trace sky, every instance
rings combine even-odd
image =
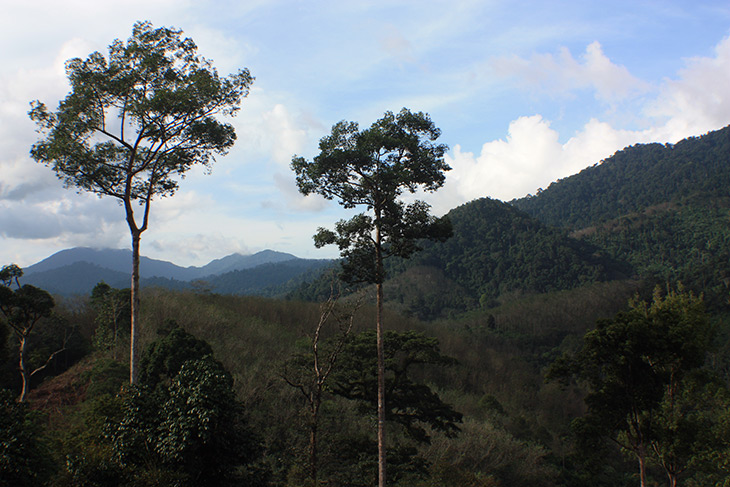
[[[318,141],[340,120],[356,121],[364,129],[388,111],[425,111],[442,132],[439,142],[450,146],[445,159],[450,166],[443,189],[423,196],[437,216],[477,198],[489,197],[507,201],[533,193],[599,162],[628,145],[652,142],[671,143],[730,125],[730,3],[725,0],[540,1],[472,0],[369,1],[223,0],[0,0],[0,262],[27,266],[70,247],[131,248],[123,209],[116,201],[64,188],[52,170],[30,159],[29,148],[41,137],[28,117],[29,101],[40,100],[54,110],[69,91],[64,61],[98,51],[105,54],[113,39],[129,39],[134,22],[148,19],[153,25],[180,28],[224,76],[246,66],[256,79],[233,124],[239,137],[233,150],[215,162],[210,174],[197,167],[189,172],[174,196],[153,201],[150,228],[142,236],[142,254],[186,266],[203,264],[226,255],[272,249],[305,258],[336,258],[337,248],[315,249],[311,235],[352,214],[318,196],[301,197],[289,166],[292,156],[316,157]]]

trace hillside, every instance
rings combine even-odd
[[[140,278],[147,278],[155,277],[183,281],[188,281],[239,270],[248,269],[264,264],[282,262],[297,259],[294,255],[270,250],[266,250],[249,255],[234,254],[215,260],[201,267],[192,266],[188,267],[182,267],[170,262],[149,258],[144,256],[140,256]],[[132,255],[131,250],[125,249],[96,249],[80,247],[60,251],[43,260],[24,269],[25,275],[40,273],[81,262],[92,264],[105,269],[131,275]]]
[[[630,266],[620,260],[610,258],[596,245],[569,236],[566,230],[550,227],[507,203],[483,197],[459,207],[446,214],[453,224],[454,235],[445,242],[422,242],[423,249],[407,260],[391,260],[387,262],[387,271],[390,279],[385,286],[386,300],[395,308],[423,319],[431,319],[476,308],[496,306],[500,298],[513,294],[531,294],[573,289],[586,284],[628,277],[632,272]],[[290,296],[302,299],[319,299],[329,290],[324,276],[318,280],[308,283]]]
[[[612,258],[628,262],[639,275],[651,282],[683,282],[688,288],[704,293],[707,303],[717,309],[727,309],[726,295],[730,286],[730,200],[727,195],[730,184],[730,126],[699,137],[686,139],[674,145],[649,144],[632,146],[574,176],[554,183],[546,190],[535,196],[513,201],[514,205],[546,223],[572,229],[572,235],[601,249]]]
[[[506,203],[486,198],[478,199],[451,210],[448,214],[454,229],[453,237],[443,243],[423,242],[423,249],[408,260],[387,262],[390,280],[385,287],[386,298],[391,306],[424,319],[446,316],[472,309],[493,307],[512,296],[572,289],[591,283],[633,277],[643,279],[649,285],[680,281],[697,292],[705,292],[708,303],[718,309],[727,307],[725,296],[730,285],[730,199],[726,196],[730,182],[730,127],[700,137],[690,138],[673,145],[648,144],[632,146],[574,176],[556,182],[538,195]],[[301,299],[321,299],[329,288],[323,278],[306,284],[290,296]]]
[[[610,324],[623,324],[631,299],[650,300],[656,284],[678,290],[677,280],[704,297],[713,332],[697,368],[682,386],[680,419],[700,433],[689,449],[698,451],[682,485],[720,485],[728,475],[730,408],[730,316],[727,297],[730,286],[730,198],[714,180],[689,177],[683,161],[661,156],[652,163],[646,154],[664,154],[665,146],[634,146],[597,166],[551,186],[549,194],[588,194],[596,190],[596,206],[587,205],[584,218],[545,223],[555,213],[539,207],[547,191],[529,199],[530,214],[516,201],[511,204],[487,198],[476,199],[449,212],[455,235],[443,243],[422,242],[423,249],[408,260],[389,260],[384,324],[390,336],[417,337],[408,347],[431,342],[444,357],[440,364],[423,362],[403,348],[391,361],[393,378],[410,366],[421,393],[409,399],[438,397],[464,417],[454,437],[433,430],[430,442],[417,442],[394,422],[391,427],[393,486],[565,487],[637,485],[635,463],[608,440],[579,429],[586,416],[586,381],[547,382],[552,365],[584,346],[586,338]],[[341,353],[321,407],[319,474],[332,485],[371,486],[375,455],[373,407],[338,392],[332,381],[345,378],[363,389],[375,372],[356,360],[361,337],[373,328],[375,311],[369,299],[353,313],[353,336],[337,348],[353,300],[345,298],[322,329],[320,349],[312,343],[330,291],[332,261],[311,261],[272,254],[273,260],[244,269],[224,270],[242,263],[241,256],[229,256],[197,269],[221,271],[195,283],[163,277],[144,278],[141,344],[159,343],[177,325],[208,344],[230,376],[226,386],[234,391],[263,456],[255,471],[262,486],[305,485],[310,419],[306,391],[314,369],[313,353]],[[32,346],[36,365],[62,342],[65,350],[34,383],[29,403],[43,414],[43,439],[60,461],[55,468],[69,476],[56,478],[54,486],[82,485],[92,474],[112,481],[87,485],[180,485],[170,472],[153,470],[143,484],[117,482],[124,469],[107,455],[123,443],[109,443],[108,427],[130,410],[122,384],[127,380],[127,329],[104,342],[105,307],[75,303],[39,326]],[[52,291],[54,281],[68,290],[94,285],[99,277],[116,287],[126,287],[129,274],[84,261],[69,263],[59,258],[56,267],[34,267],[26,279]],[[17,359],[12,338],[0,323],[1,378],[6,388],[18,388]],[[632,174],[626,189],[616,188],[621,200],[601,191],[597,171]],[[697,155],[710,152],[717,135],[690,140]],[[655,459],[648,468],[649,485],[660,485],[665,475]],[[624,344],[626,349],[659,337],[676,338],[670,333],[647,334]],[[670,174],[663,182],[675,190],[654,189],[651,179],[658,177],[657,166]],[[679,348],[699,333],[684,322],[684,333],[676,336]],[[173,403],[149,403],[150,418]],[[263,298],[286,294],[319,302]],[[636,389],[644,392],[656,383],[639,378]],[[189,404],[196,394],[184,393],[179,404]],[[636,363],[642,367],[652,361],[638,353]],[[205,382],[203,374],[191,383],[197,388]],[[625,358],[613,348],[605,356]],[[154,439],[169,428],[152,429]],[[372,288],[357,289],[368,298]]]
[[[730,125],[720,130],[711,132],[699,137],[692,137],[673,144],[639,144],[625,148],[603,161],[572,176],[555,182],[537,195],[511,201],[515,206],[548,225],[578,229],[597,224],[664,203],[699,194],[715,196],[726,196],[730,185]]]

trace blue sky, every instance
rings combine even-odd
[[[329,227],[347,215],[335,203],[298,195],[289,165],[292,155],[315,156],[317,143],[338,120],[354,120],[367,127],[387,110],[409,109],[429,113],[450,149],[446,159],[453,168],[440,192],[424,196],[437,215],[483,195],[508,200],[532,193],[601,160],[631,143],[672,142],[730,125],[730,4],[725,1],[416,1],[187,1],[183,0],[67,1],[4,1],[0,29],[0,264],[14,262],[25,267],[62,249],[77,246],[129,248],[129,233],[118,203],[63,188],[50,170],[30,160],[27,152],[38,136],[27,116],[28,102],[37,98],[53,108],[68,93],[63,61],[106,49],[115,38],[127,39],[137,19],[182,29],[224,75],[246,66],[257,79],[239,115],[232,120],[239,136],[235,149],[215,163],[211,174],[193,169],[174,197],[153,202],[151,228],[142,236],[142,254],[184,265],[201,265],[234,252],[251,253],[268,248],[310,258],[336,257],[336,248],[315,249],[310,238],[319,226]]]

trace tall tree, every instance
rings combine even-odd
[[[195,43],[189,38],[182,38],[182,31],[164,27],[154,29],[150,22],[137,22],[128,41],[115,40],[109,47],[108,58],[96,51],[85,60],[75,58],[66,62],[66,70],[72,89],[55,112],[49,111],[43,103],[34,100],[29,114],[45,137],[32,147],[31,156],[37,161],[51,167],[65,184],[103,196],[110,196],[122,202],[132,239],[133,256],[131,294],[130,382],[135,383],[137,370],[137,341],[139,314],[139,251],[141,234],[148,228],[151,202],[156,197],[172,196],[179,186],[177,180],[198,163],[210,168],[215,154],[224,155],[235,142],[236,134],[232,125],[218,121],[217,115],[235,115],[253,80],[247,68],[226,77],[220,77],[210,61],[199,55]],[[141,215],[135,214],[134,203],[140,203]]]
[[[696,443],[696,436],[691,437],[684,432],[689,421],[679,418],[679,413],[686,414],[688,403],[681,398],[692,383],[685,380],[689,373],[697,370],[703,365],[712,340],[712,330],[701,299],[683,290],[669,292],[663,297],[658,287],[650,303],[636,300],[632,302],[629,310],[618,314],[613,320],[600,320],[596,328],[585,335],[582,348],[573,356],[562,356],[551,368],[549,376],[557,377],[574,375],[585,380],[590,390],[585,399],[589,414],[578,420],[577,426],[586,431],[609,438],[638,461],[641,487],[647,485],[647,462],[653,459],[666,471],[670,486],[676,486],[678,477],[686,470],[688,460],[699,447]],[[696,403],[692,406],[699,414],[701,405]],[[692,420],[695,428],[702,423]]]
[[[376,320],[378,379],[378,414],[379,486],[384,487],[386,480],[385,455],[385,379],[383,321],[383,285],[386,275],[383,261],[389,256],[408,257],[418,249],[417,240],[424,238],[444,240],[451,235],[451,225],[446,219],[437,219],[429,214],[429,206],[420,200],[407,205],[399,199],[405,191],[414,193],[419,189],[431,192],[441,187],[450,168],[442,158],[448,146],[435,143],[441,134],[428,115],[421,112],[414,113],[404,108],[397,115],[388,111],[368,129],[360,131],[357,123],[344,121],[334,124],[330,135],[323,137],[319,144],[320,154],[310,161],[298,156],[293,157],[291,166],[295,173],[299,190],[306,195],[315,193],[336,201],[345,208],[365,207],[365,211],[347,220],[338,221],[335,231],[320,228],[314,237],[317,248],[331,243],[338,245],[343,259],[343,278],[349,282],[375,283],[377,292]]]
[[[426,365],[442,367],[453,366],[458,361],[441,353],[437,339],[414,331],[399,333],[388,330],[385,334],[386,351],[385,355],[387,408],[386,416],[389,421],[402,427],[405,434],[414,441],[427,444],[431,442],[429,431],[442,431],[446,436],[453,437],[460,431],[458,424],[462,422],[462,414],[454,410],[452,406],[446,403],[427,385],[419,382],[412,377],[413,370]],[[372,352],[376,344],[375,336],[372,331],[366,331],[357,335],[349,341],[342,354],[342,364],[335,372],[331,389],[334,394],[365,404],[375,404],[376,395],[376,365]]]

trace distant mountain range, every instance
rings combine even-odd
[[[191,288],[193,281],[203,281],[194,284],[199,288],[203,287],[211,291],[226,294],[249,294],[276,295],[287,292],[288,285],[295,286],[307,275],[331,264],[329,260],[300,259],[291,254],[269,250],[265,250],[251,255],[234,254],[214,260],[202,267],[182,267],[170,262],[144,257],[140,257],[140,268],[141,286],[146,287],[156,286],[175,289]],[[130,287],[132,255],[129,249],[96,249],[79,247],[60,251],[45,259],[24,269],[24,282],[35,285],[55,294],[65,295],[88,294],[98,282],[103,281],[113,287],[120,288]]]

